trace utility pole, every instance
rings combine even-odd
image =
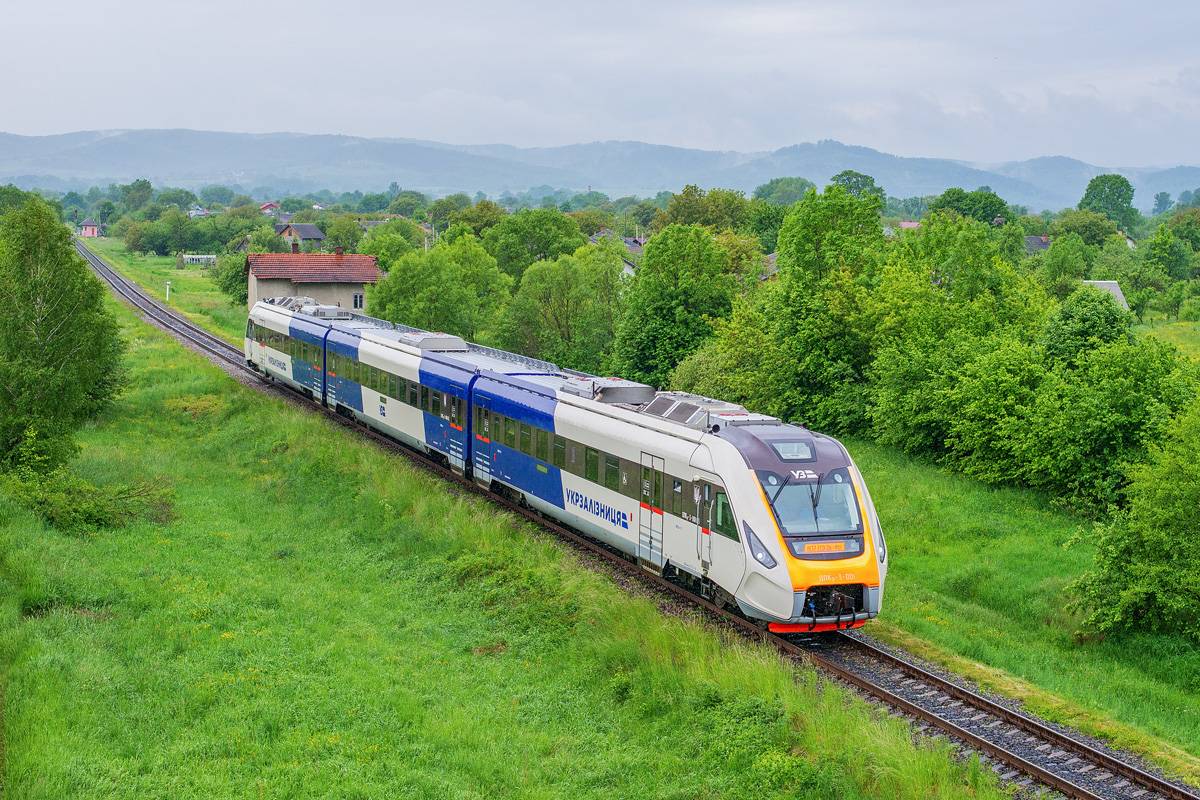
[[[170,294],[171,282],[169,279],[166,283],[166,301],[169,305],[170,299]]]

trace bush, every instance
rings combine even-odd
[[[0,476],[0,488],[15,502],[30,509],[48,524],[64,532],[75,533],[91,532],[97,529],[122,527],[142,517],[165,523],[172,517],[169,489],[160,481],[114,487],[99,487],[61,467],[46,473],[39,473],[27,468],[20,468]]]
[[[246,256],[238,253],[220,255],[214,268],[210,270],[210,277],[220,290],[230,298],[231,303],[244,306],[248,303],[248,278],[246,262]]]
[[[1131,341],[1132,316],[1119,307],[1111,294],[1090,286],[1084,286],[1074,291],[1048,320],[1043,338],[1043,344],[1047,357],[1054,361],[1072,361],[1089,347],[1122,340]]]
[[[1140,630],[1180,633],[1200,642],[1200,502],[1200,461],[1195,457],[1200,448],[1200,404],[1193,404],[1173,422],[1162,445],[1151,448],[1148,461],[1129,469],[1128,508],[1109,523],[1095,527],[1097,549],[1094,567],[1071,587],[1077,597],[1076,607],[1089,613],[1084,622],[1084,632],[1103,634]]]

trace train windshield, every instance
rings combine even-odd
[[[760,480],[784,535],[793,536],[833,533],[861,533],[863,529],[856,494],[847,470],[840,468],[821,474],[804,470],[799,480],[792,474],[781,475],[766,471],[760,472]]]

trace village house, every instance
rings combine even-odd
[[[279,203],[274,201],[269,201],[261,204],[259,207],[261,213],[267,215],[275,215],[280,211],[281,207]]]
[[[276,223],[275,232],[291,245],[301,244],[299,245],[310,244],[319,247],[326,237],[317,225],[310,223]]]
[[[344,253],[340,247],[333,253],[300,253],[295,244],[291,253],[254,253],[246,255],[246,267],[248,278],[248,304],[251,308],[259,299],[284,296],[309,296],[322,304],[338,306],[352,311],[362,311],[365,305],[365,285],[377,283],[382,276],[375,256]]]
[[[83,238],[96,238],[102,236],[102,226],[89,217],[83,220],[80,224],[80,231],[79,236]]]

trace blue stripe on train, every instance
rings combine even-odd
[[[474,445],[481,450],[480,456],[490,453],[490,467],[494,478],[516,487],[560,508],[564,508],[562,478],[560,469],[507,446],[493,443],[487,445],[476,439]]]
[[[483,407],[516,420],[553,432],[554,430],[554,413],[557,402],[555,397],[546,394],[530,385],[513,378],[484,374],[476,381],[473,392],[473,402]]]

